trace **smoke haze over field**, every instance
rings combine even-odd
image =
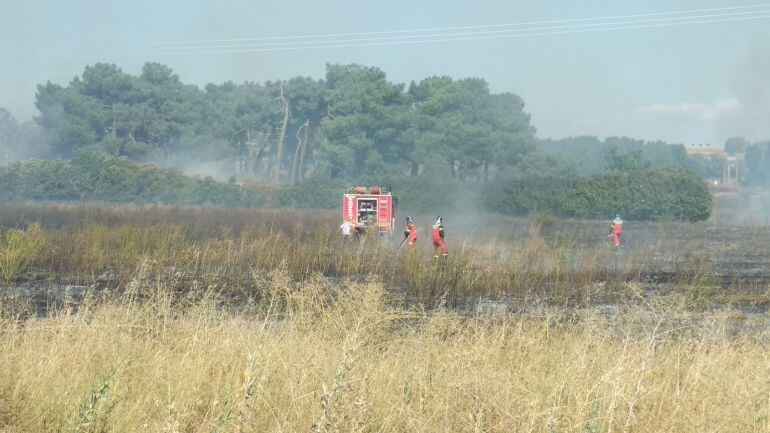
[[[170,65],[183,81],[203,85],[209,82],[279,79],[302,75],[322,78],[326,63],[359,63],[382,68],[394,82],[407,82],[433,75],[485,77],[494,92],[510,91],[522,95],[540,137],[559,137],[583,134],[622,135],[673,142],[721,144],[727,136],[742,135],[756,139],[768,136],[768,77],[770,26],[770,5],[719,0],[688,0],[636,2],[585,1],[525,2],[408,1],[376,2],[295,2],[227,0],[105,2],[37,0],[21,2],[2,0],[0,4],[0,106],[10,109],[20,123],[34,116],[35,85],[50,80],[63,85],[94,62],[110,62],[135,75],[147,60]],[[284,39],[269,51],[242,49],[271,41],[256,38],[496,25],[525,22],[526,33],[513,37],[461,36],[474,29],[454,30],[455,41],[402,43],[407,33],[357,35],[348,39],[377,38],[364,43],[331,43],[320,49],[301,49],[286,42],[312,42],[331,38]],[[566,26],[594,26],[598,17],[628,17],[612,21],[612,30],[593,31],[602,27],[581,27],[573,34],[562,34]],[[709,9],[687,25],[669,25],[681,16],[671,12]],[[645,28],[653,13],[663,20]],[[502,27],[481,27],[487,36]],[[759,6],[752,9],[735,9],[749,5]]]
[[[725,135],[744,136],[751,141],[766,140],[770,139],[770,45],[752,51],[747,59],[741,64],[733,81],[731,89],[738,103],[735,112],[729,112],[720,119],[720,128],[724,131]]]

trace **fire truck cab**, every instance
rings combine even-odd
[[[357,186],[349,187],[343,197],[342,209],[343,221],[353,225],[357,233],[376,231],[378,236],[391,236],[395,226],[395,213],[398,199],[394,196],[389,188],[374,186],[365,187]]]

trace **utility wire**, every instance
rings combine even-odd
[[[432,43],[438,43],[470,41],[523,37],[574,34],[604,31],[629,30],[697,24],[720,23],[761,19],[770,19],[770,14],[767,15],[718,20],[711,20],[673,23],[651,24],[621,27],[610,27],[575,30],[547,31],[542,32],[468,37],[460,37],[410,40],[404,41],[340,44],[332,45],[310,46],[272,47],[236,49],[187,51],[183,53],[198,54],[217,54],[262,52],[291,51],[313,49],[349,48],[362,47],[370,47]],[[159,55],[167,55],[180,54],[180,52],[160,52]]]
[[[454,42],[455,38],[492,35],[509,36],[539,34],[543,32],[548,32],[578,30],[604,30],[604,26],[618,29],[629,28],[639,28],[633,25],[662,24],[669,22],[673,25],[679,23],[683,24],[719,22],[730,21],[730,18],[741,18],[752,19],[756,17],[763,17],[770,14],[770,8],[761,11],[743,12],[736,12],[720,14],[701,15],[686,17],[677,17],[593,23],[538,27],[522,29],[507,29],[431,34],[385,36],[350,39],[334,39],[288,42],[270,42],[205,46],[182,46],[161,48],[156,50],[169,52],[174,51],[209,49],[239,49],[288,46],[293,47],[347,43],[362,43],[386,41],[407,41],[415,39],[442,40],[449,38]],[[127,52],[136,51],[146,52],[153,49],[129,49],[121,50]],[[727,18],[723,21],[716,19],[720,18]]]
[[[770,4],[750,6],[616,16],[612,17],[582,18],[496,25],[451,27],[430,29],[399,30],[387,32],[374,32],[274,37],[200,41],[188,41],[188,45],[170,46],[159,46],[163,44],[181,44],[185,42],[160,42],[140,48],[110,48],[109,53],[170,55],[177,53],[202,54],[237,53],[363,47],[450,42],[582,33],[602,31],[613,31],[741,21],[770,18]],[[74,50],[58,49],[58,54],[68,56],[87,56],[90,52]],[[515,26],[529,26],[543,23],[559,24],[568,23],[579,23],[523,28],[504,28]],[[289,39],[304,39],[313,37],[326,38],[317,40],[301,40],[289,41]],[[222,42],[246,42],[247,40],[255,43],[235,44]],[[452,29],[475,30],[445,32]],[[366,37],[349,38],[358,35],[371,35]],[[589,22],[587,21],[610,20],[603,22]],[[255,42],[272,40],[276,42]],[[684,14],[688,16],[671,16]],[[432,33],[439,30],[443,33]],[[215,45],[199,45],[203,43]],[[101,52],[107,51],[106,46]]]
[[[558,24],[574,22],[599,21],[639,18],[661,17],[686,14],[692,14],[757,9],[770,7],[770,2],[751,5],[702,9],[695,9],[665,12],[604,16],[521,22],[510,23],[466,26],[444,27],[408,29],[343,33],[328,33],[301,35],[269,36],[246,38],[212,39],[161,41],[131,44],[127,47],[138,47],[172,45],[215,44],[237,42],[250,42],[268,40],[285,40],[352,37],[418,33],[431,33],[453,31],[487,29],[528,26],[550,24]],[[81,45],[80,49],[89,47]]]

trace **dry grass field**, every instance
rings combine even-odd
[[[395,246],[369,238],[360,243],[339,240],[335,214],[245,210],[17,205],[0,209],[0,273],[5,285],[0,300],[0,431],[15,432],[439,432],[764,432],[770,430],[770,318],[763,308],[768,295],[763,269],[770,256],[762,227],[722,227],[708,224],[628,224],[626,244],[618,251],[609,247],[603,222],[554,221],[542,216],[527,220],[485,218],[481,228],[450,224],[450,260],[434,262],[423,226],[423,242],[415,251],[395,250]],[[80,288],[76,295],[61,295],[69,284]]]

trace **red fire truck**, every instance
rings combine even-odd
[[[397,203],[397,198],[393,196],[390,188],[375,186],[365,187],[349,187],[343,197],[342,209],[343,221],[351,223],[359,233],[376,230],[378,236],[392,236],[395,224],[395,215]]]

